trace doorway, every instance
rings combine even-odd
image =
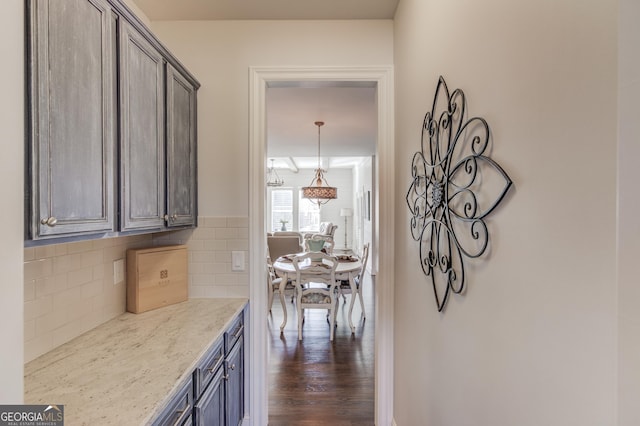
[[[266,91],[269,84],[286,81],[352,81],[375,82],[377,89],[378,121],[378,133],[376,164],[376,186],[378,194],[372,207],[377,213],[378,221],[374,244],[379,249],[378,260],[377,282],[385,283],[376,287],[375,383],[375,412],[376,424],[390,424],[392,419],[393,395],[393,329],[394,201],[394,177],[393,72],[391,67],[285,68],[251,67],[250,72],[250,112],[249,116],[250,136],[249,215],[250,243],[253,250],[250,261],[250,284],[251,315],[249,323],[249,349],[247,382],[249,410],[252,424],[263,425],[268,423],[268,399],[267,380],[268,356],[267,315],[267,290],[264,284],[265,277],[264,264],[265,254],[264,236],[266,232],[265,215],[266,135]]]

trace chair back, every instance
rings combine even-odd
[[[338,261],[336,257],[320,252],[315,252],[311,253],[306,253],[294,257],[292,261],[296,274],[296,283],[301,286],[307,283],[323,283],[332,287],[336,285],[335,272],[338,265]]]
[[[288,236],[267,236],[267,241],[268,255],[274,263],[282,255],[299,253],[302,250],[299,238],[293,235]]]
[[[361,277],[365,272],[366,274],[366,270],[369,254],[370,243],[366,243],[363,248],[362,258],[361,263],[362,261],[362,267],[361,271],[358,276]]]

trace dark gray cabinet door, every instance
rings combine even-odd
[[[115,199],[114,195],[116,131],[115,108],[116,75],[115,48],[115,17],[106,1],[100,0],[28,0],[29,26],[29,135],[28,156],[30,173],[27,178],[29,194],[27,202],[29,238],[36,239],[58,236],[69,236],[113,231],[115,222]]]
[[[240,425],[244,416],[244,340],[241,336],[235,345],[228,355],[225,361],[225,367],[227,380],[226,395],[226,426],[235,426]]]
[[[215,376],[195,406],[194,412],[195,424],[199,426],[225,426],[224,408],[225,408],[224,402],[225,394],[224,390],[223,369],[221,366],[216,373]]]
[[[189,81],[169,64],[167,70],[167,203],[168,227],[185,226],[195,226],[197,218],[197,206],[196,202],[197,194],[196,137],[196,89]]]
[[[121,180],[121,231],[134,230],[159,229],[164,228],[165,198],[164,95],[164,60],[160,53],[134,28],[125,21],[121,21],[119,36],[120,56],[120,114],[121,136],[120,146]]]

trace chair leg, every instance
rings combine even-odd
[[[362,311],[362,317],[365,318],[366,318],[365,310],[362,293],[362,289],[361,286],[359,286],[358,291],[359,300],[361,305]]]
[[[298,340],[301,341],[302,339],[302,327],[304,314],[304,310],[301,307],[301,292],[299,292],[297,298],[297,302],[296,306],[298,319]]]
[[[268,312],[271,312],[273,301],[273,288],[269,289],[268,302]]]

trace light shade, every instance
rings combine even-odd
[[[322,200],[328,200],[337,198],[337,187],[321,186],[311,186],[309,187],[303,187],[303,198]]]
[[[353,214],[353,210],[350,208],[341,208],[340,212],[340,216],[343,217],[351,217]]]
[[[337,198],[337,188],[329,186],[323,176],[325,171],[321,168],[320,158],[320,128],[325,122],[318,121],[314,123],[318,128],[318,167],[315,172],[315,176],[310,185],[302,188],[302,197],[310,200],[315,203],[320,207],[322,204],[326,204],[329,200]]]

